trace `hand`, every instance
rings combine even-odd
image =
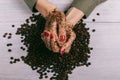
[[[46,21],[46,26],[44,31],[41,35],[41,37],[45,43],[47,48],[50,50],[52,50],[54,52],[59,52],[60,48],[61,45],[62,47],[62,45],[66,40],[65,41],[66,37],[66,33],[64,28],[63,27],[65,23],[65,17],[64,13],[59,10],[58,10],[56,15],[52,14],[49,13],[52,13],[54,9],[56,9],[58,8],[47,0],[37,0],[36,6],[35,7],[42,15],[46,20],[47,22]],[[60,38],[60,40],[57,39]],[[58,17],[55,17],[56,16]]]
[[[76,35],[72,29],[73,29],[76,24],[77,22],[78,24],[78,22],[84,15],[84,13],[76,8],[74,7],[73,7],[69,9],[66,15],[66,19],[67,19],[66,23],[66,27],[67,37],[69,37],[67,40],[67,41],[62,47],[60,51],[62,52],[60,53],[65,53],[63,52],[68,53],[69,53],[69,52],[71,48],[71,46],[76,37]]]
[[[57,9],[56,9],[50,13],[49,14],[46,18],[46,23],[45,28],[42,34],[41,35],[42,40],[43,40],[46,45],[46,46],[48,49],[53,51],[54,52],[59,52],[60,51],[60,47],[62,47],[62,45],[66,42],[66,38],[65,23],[66,25],[65,21],[66,21],[64,13]]]

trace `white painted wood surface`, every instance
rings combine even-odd
[[[92,63],[93,64],[89,67],[88,68],[84,67],[77,68],[74,70],[72,75],[70,75],[70,79],[68,80],[120,80],[120,35],[120,0],[108,0],[108,1],[98,6],[92,13],[86,21],[87,22],[87,26],[91,28],[90,33],[92,29],[96,29],[96,31],[95,33],[91,33],[91,44],[90,46],[94,47],[94,50],[92,52],[90,60]],[[24,2],[23,0],[0,0],[0,80],[38,80],[38,76],[40,76],[34,71],[32,71],[30,67],[22,62],[20,62],[16,64],[10,65],[9,62],[10,59],[8,58],[11,56],[19,57],[22,55],[26,55],[24,54],[26,53],[19,49],[20,45],[21,47],[20,39],[19,37],[14,35],[12,39],[10,40],[9,40],[2,38],[4,32],[10,32],[15,33],[17,27],[18,27],[23,23],[25,19],[29,17],[32,13]],[[12,49],[16,49],[11,52],[13,53],[8,53],[7,50],[8,48],[5,46],[7,42],[12,42],[13,44]],[[16,25],[16,28],[11,28],[12,23]],[[98,12],[100,13],[100,16],[96,16],[97,11]],[[96,22],[92,22],[93,17],[94,18],[96,19]]]

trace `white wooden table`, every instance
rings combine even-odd
[[[90,60],[92,63],[93,64],[89,67],[84,67],[76,68],[73,72],[73,74],[69,76],[69,80],[120,80],[120,35],[120,0],[108,0],[108,1],[98,6],[92,13],[86,21],[87,22],[87,26],[91,28],[90,32],[91,34],[91,45],[94,49],[92,52]],[[22,62],[20,62],[16,64],[10,65],[9,63],[10,59],[10,56],[20,57],[22,55],[26,55],[24,54],[26,53],[19,49],[20,45],[21,47],[20,39],[19,37],[14,35],[12,39],[10,40],[2,38],[4,32],[10,32],[15,33],[17,27],[20,27],[20,23],[21,25],[27,17],[28,18],[32,13],[24,2],[23,0],[0,0],[0,80],[40,80],[38,79],[39,75],[34,71],[32,71],[30,67]],[[7,43],[9,42],[13,43],[12,50],[13,50],[12,53],[8,53],[7,50],[6,43]],[[92,28],[93,29],[97,29],[95,33],[91,33]],[[17,26],[15,28],[11,28],[11,25],[14,24]],[[93,17],[94,18],[96,19],[96,22],[92,22]],[[100,12],[100,16],[97,16],[96,13]]]

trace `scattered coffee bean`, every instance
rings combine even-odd
[[[15,59],[13,58],[15,57],[10,57],[11,60]]]
[[[8,36],[8,39],[11,39],[11,36]]]
[[[99,13],[95,14],[99,16],[101,14]]]
[[[93,50],[93,48],[90,48],[90,50]]]
[[[9,33],[9,35],[12,35],[12,33]]]
[[[45,76],[45,78],[48,78],[48,76]]]
[[[94,22],[97,20],[93,19],[91,20]]]
[[[95,32],[97,30],[93,29],[92,32]]]
[[[12,52],[12,50],[10,49],[8,49],[8,52]]]
[[[29,23],[29,19],[26,19],[26,22]]]
[[[13,64],[12,60],[11,62],[10,60],[10,64]]]
[[[15,27],[15,25],[12,25],[12,27]]]

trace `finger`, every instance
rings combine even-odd
[[[59,52],[60,49],[59,48],[56,41],[58,41],[57,30],[57,22],[55,20],[52,24],[51,31],[50,40],[51,48],[53,52]]]
[[[50,43],[50,32],[46,30],[44,32],[44,37],[45,43],[48,49],[51,50]]]
[[[65,53],[69,53],[71,48],[71,46],[70,44],[68,48],[66,48]]]
[[[61,43],[61,44],[65,42],[66,40],[66,34],[65,25],[59,25],[58,33],[59,35],[59,40]]]
[[[46,47],[48,48],[46,44],[45,35],[44,37],[44,33],[45,32],[41,33],[41,38],[43,41]],[[50,49],[49,48],[49,50],[50,50]]]
[[[52,51],[55,52],[59,52],[60,49],[58,45],[57,44],[56,39],[55,41],[55,37],[52,33],[51,36],[51,41],[50,42]]]
[[[72,30],[70,33],[70,36],[68,40],[63,46],[60,51],[61,54],[68,53],[70,51],[71,47],[72,44],[76,37],[76,35]]]
[[[65,31],[66,24],[66,18],[64,14],[64,13],[61,12],[61,14],[60,12],[57,18],[57,30],[60,43],[59,43],[61,47],[64,43],[65,41],[66,43],[66,29]]]

